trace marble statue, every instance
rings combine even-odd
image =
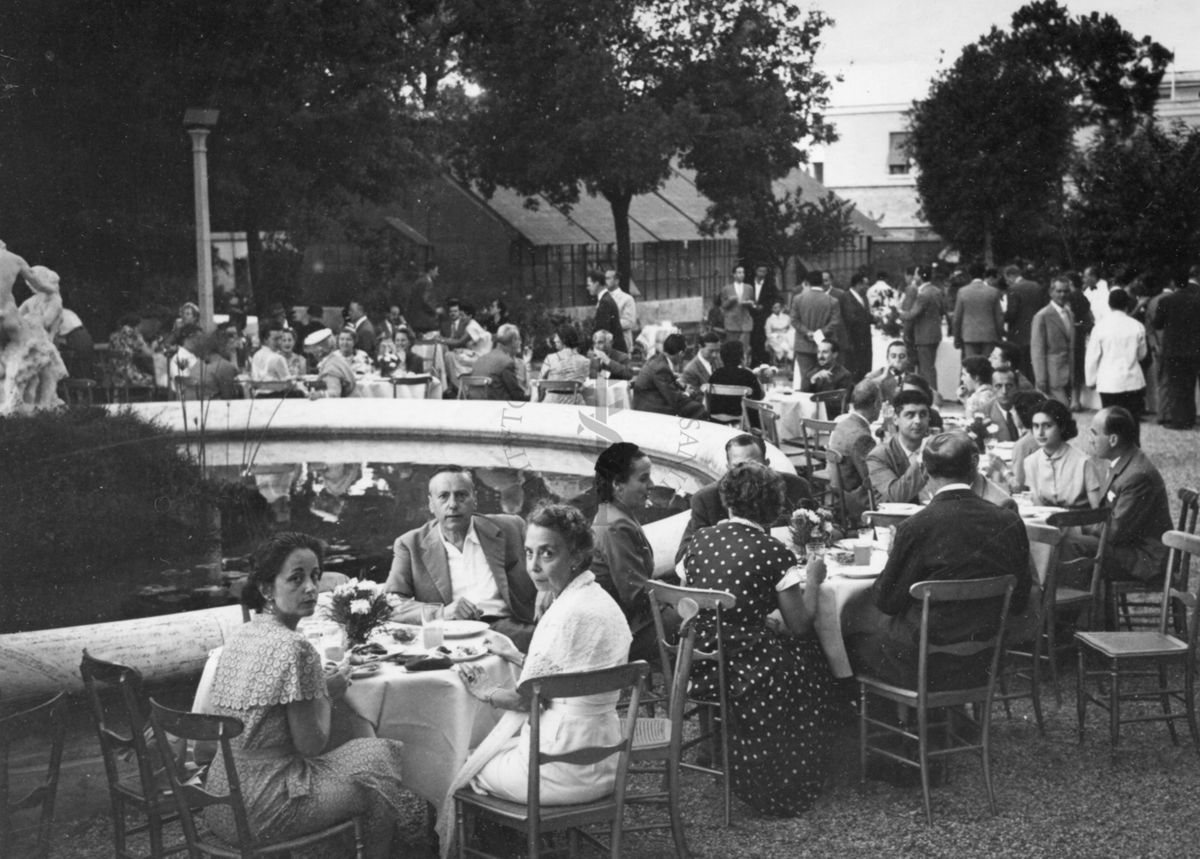
[[[67,376],[67,370],[53,341],[61,322],[62,304],[58,275],[43,266],[30,267],[25,260],[9,251],[4,242],[0,240],[0,415],[18,414],[63,405],[57,394],[57,383]],[[20,275],[35,293],[18,307],[13,296],[13,288]]]

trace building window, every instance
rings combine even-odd
[[[890,175],[906,175],[910,173],[911,161],[907,151],[909,132],[895,132],[889,134],[888,171]]]
[[[824,184],[824,163],[819,161],[815,161],[811,162],[812,172],[812,176],[818,182]]]

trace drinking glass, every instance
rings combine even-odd
[[[426,650],[432,650],[442,645],[444,638],[444,628],[442,614],[442,605],[423,605],[421,610],[422,628],[422,643]]]

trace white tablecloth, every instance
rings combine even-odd
[[[607,379],[601,387],[597,379],[589,379],[584,382],[582,390],[584,405],[595,407],[602,406],[612,411],[628,410],[632,408],[629,380],[619,380]],[[535,402],[539,401],[538,387],[543,380],[537,379],[530,379],[530,399]]]
[[[356,382],[356,396],[368,398],[424,398],[424,387],[413,385],[394,385],[390,379],[379,377],[361,377]],[[441,399],[443,390],[441,382],[436,378],[431,377],[428,386],[429,394],[427,399]]]
[[[801,437],[803,431],[802,420],[806,418],[815,419],[825,419],[824,404],[813,402],[811,394],[800,392],[786,392],[776,389],[764,392],[764,400],[779,416],[778,430],[781,439],[793,439]]]

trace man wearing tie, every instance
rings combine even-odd
[[[1011,369],[993,370],[992,384],[997,396],[987,416],[989,420],[998,426],[997,441],[1004,442],[1015,442],[1025,433],[1025,428],[1016,413],[1014,405],[1014,398],[1019,388],[1016,370]]]
[[[755,269],[752,297],[757,309],[752,312],[753,324],[750,341],[751,349],[749,354],[754,365],[770,363],[771,357],[768,352],[765,328],[767,319],[775,302],[780,300],[780,295],[771,277],[769,268],[765,265],[758,265]]]
[[[753,297],[753,288],[745,282],[745,268],[739,264],[733,271],[733,282],[722,288],[721,297],[721,305],[724,321],[724,327],[729,338],[739,340],[749,355],[751,333],[755,326],[754,315],[758,309]]]
[[[1074,359],[1076,328],[1074,315],[1069,307],[1068,300],[1071,288],[1069,278],[1060,275],[1051,281],[1050,302],[1034,315],[1030,331],[1032,368],[1036,388],[1065,405],[1070,406],[1074,374]]]

